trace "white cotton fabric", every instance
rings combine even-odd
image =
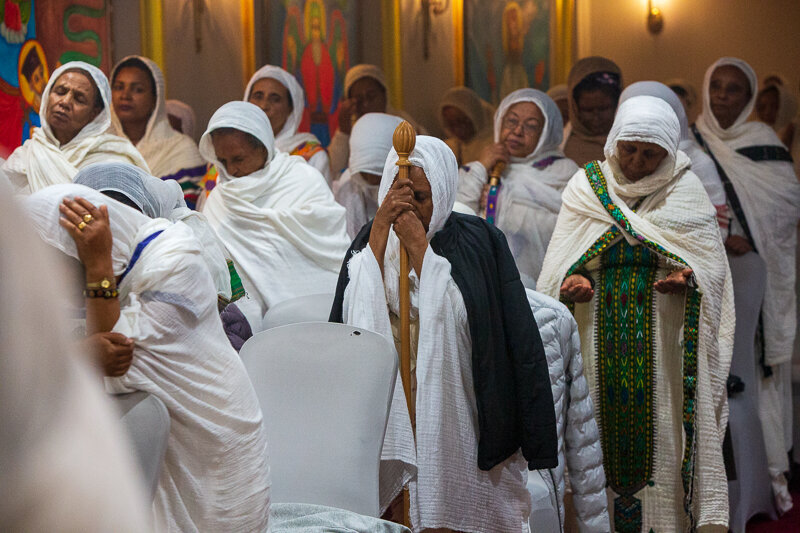
[[[583,364],[578,326],[567,307],[554,299],[527,288],[526,293],[538,327],[547,360],[556,415],[559,449],[559,466],[551,471],[554,475],[561,525],[565,524],[564,498],[566,489],[565,473],[568,473],[576,520],[580,533],[607,533],[610,529],[601,441],[588,384],[583,373]],[[546,474],[542,476],[546,481],[550,476]]]
[[[191,106],[177,99],[169,99],[165,101],[165,107],[167,115],[171,115],[180,119],[181,123],[181,132],[191,138],[194,138],[196,117],[194,111]]]
[[[70,183],[79,169],[94,162],[109,161],[120,161],[130,163],[150,171],[143,157],[126,138],[113,135],[109,130],[111,123],[111,96],[108,80],[101,70],[84,62],[74,61],[63,65],[53,72],[43,93],[39,114],[42,126],[34,129],[32,137],[14,151],[3,167],[18,194],[29,194],[56,183]],[[63,146],[56,139],[46,120],[50,92],[56,82],[66,70],[79,70],[89,75],[95,84],[104,104],[103,110],[71,140]]]
[[[204,215],[187,207],[183,195],[183,191],[176,181],[159,179],[132,165],[112,162],[113,163],[96,163],[83,168],[75,177],[74,183],[86,186],[101,192],[115,191],[124,195],[137,205],[142,213],[151,218],[165,218],[173,222],[183,222],[191,228],[202,245],[202,254],[212,276],[218,295],[229,301],[231,297],[230,273],[224,247],[208,224]]]
[[[135,340],[133,364],[123,377],[105,379],[107,392],[123,393],[141,390],[154,395],[164,402],[169,412],[171,422],[166,456],[153,505],[156,519],[171,531],[266,531],[269,503],[269,473],[266,435],[257,397],[239,357],[228,342],[219,316],[211,278],[201,256],[200,245],[188,227],[161,219],[152,220],[96,191],[77,185],[57,185],[29,197],[24,204],[43,240],[71,257],[78,258],[74,243],[59,223],[58,206],[64,197],[79,195],[96,205],[108,205],[114,244],[112,255],[115,266],[129,263],[137,244],[158,230],[163,232],[148,244],[119,286],[121,315],[113,330]]]
[[[394,108],[391,103],[390,93],[387,81],[382,69],[374,65],[366,64],[359,64],[350,68],[346,74],[344,84],[344,98],[348,98],[351,86],[360,79],[369,77],[375,80],[385,89],[387,102],[385,113],[399,117],[408,122],[413,126],[417,134],[427,134],[426,130],[405,111]],[[340,173],[347,167],[349,158],[349,135],[337,129],[328,148],[334,179],[338,179]]]
[[[520,89],[511,93],[501,102],[494,117],[494,141],[499,143],[503,119],[510,108],[517,103],[531,102],[541,110],[545,120],[537,146],[524,158],[512,157],[501,177],[501,187],[498,197],[496,224],[504,233],[518,266],[523,284],[528,288],[534,289],[561,204],[561,194],[567,183],[578,167],[573,161],[565,157],[559,146],[563,137],[563,122],[560,112],[552,99],[542,92],[534,89]],[[461,167],[457,200],[477,212],[483,190],[488,181],[488,171],[478,160]],[[559,158],[546,166],[536,166],[540,161],[552,157]]]
[[[386,508],[405,483],[409,481],[411,502],[410,514],[413,531],[445,527],[458,531],[481,532],[527,532],[531,501],[526,489],[527,465],[520,451],[487,473],[477,468],[478,432],[477,409],[471,370],[471,341],[463,298],[450,274],[451,265],[428,246],[420,275],[410,273],[412,313],[420,325],[416,354],[416,449],[400,380],[395,390],[381,457],[380,485],[382,510]],[[348,262],[350,281],[344,294],[343,317],[346,323],[373,330],[394,342],[390,313],[397,315],[399,308],[399,241],[391,229],[383,266],[384,276],[369,245]],[[443,141],[419,135],[410,158],[413,165],[422,167],[431,185],[434,209],[427,236],[429,240],[441,229],[449,216],[455,200],[457,175],[455,156]],[[397,172],[397,154],[393,151],[386,160],[379,198],[383,200]]]
[[[200,149],[203,156],[217,167],[220,179],[206,201],[203,212],[235,263],[245,289],[255,302],[262,317],[271,306],[288,299],[311,294],[334,293],[341,264],[350,243],[346,230],[345,209],[337,203],[320,173],[305,163],[302,158],[275,150],[269,121],[261,109],[247,102],[229,102],[215,112],[200,142]],[[234,128],[254,135],[267,149],[269,154],[265,166],[251,175],[237,178],[231,177],[216,158],[210,132],[223,127]]]
[[[131,59],[137,59],[148,69],[155,83],[156,97],[156,105],[148,121],[145,133],[135,146],[147,162],[151,174],[161,178],[172,176],[183,170],[195,168],[205,164],[193,139],[187,135],[174,130],[171,126],[167,117],[165,81],[163,73],[156,63],[147,57],[131,55],[122,59],[112,71],[111,77],[113,81],[121,64]],[[126,137],[117,115],[113,112],[112,117],[113,130],[118,136]]]
[[[632,97],[645,95],[659,98],[668,103],[678,117],[680,128],[680,136],[679,149],[690,157],[692,172],[699,177],[713,205],[718,208],[726,205],[727,200],[723,184],[712,159],[705,153],[690,133],[685,108],[676,94],[668,87],[660,82],[652,81],[644,81],[634,83],[626,88],[621,94],[620,103]]]
[[[791,361],[796,327],[795,258],[797,247],[797,226],[800,215],[800,186],[791,163],[778,161],[755,162],[735,151],[740,148],[757,145],[773,145],[782,146],[774,131],[764,123],[747,121],[755,104],[757,89],[757,79],[751,67],[743,61],[735,58],[721,58],[706,71],[703,90],[703,110],[696,123],[708,148],[725,171],[739,197],[759,254],[767,262],[767,286],[762,309],[765,334],[765,356],[767,365],[777,365]],[[752,94],[750,101],[732,126],[726,129],[720,127],[710,108],[709,84],[713,72],[722,65],[731,65],[740,69],[748,77]]]
[[[39,244],[24,211],[13,204],[10,195],[0,195],[0,225],[14,230],[0,233],[0,323],[0,452],[0,531],[104,531],[137,532],[153,530],[145,489],[117,413],[104,397],[98,377],[88,367],[89,353],[77,353],[68,335],[68,327],[60,313],[60,304],[67,299],[65,288],[70,286],[54,252]]]
[[[654,97],[638,96],[628,100],[620,106],[605,149],[611,160],[601,164],[611,199],[638,233],[686,261],[693,272],[703,296],[701,303],[697,368],[695,473],[693,491],[693,513],[698,527],[711,524],[728,526],[727,485],[721,450],[727,419],[726,380],[730,366],[735,320],[731,279],[713,208],[698,179],[688,170],[689,158],[677,149],[680,131],[677,117],[668,104]],[[671,531],[676,529],[675,517],[682,515],[683,490],[679,472],[683,450],[681,417],[673,415],[681,409],[681,342],[684,299],[656,293],[654,312],[656,319],[654,340],[656,347],[656,436],[653,479],[656,486],[643,488],[636,496],[643,501],[644,530]],[[566,272],[611,225],[620,226],[601,205],[582,169],[574,175],[564,192],[562,209],[538,281],[538,291],[557,298]],[[615,159],[617,141],[622,139],[660,144],[669,154],[653,174],[632,184],[620,174]],[[575,315],[580,327],[586,374],[597,406],[599,392],[595,386],[594,301],[575,305]],[[685,267],[663,257],[658,276],[663,279],[670,271]],[[645,198],[635,213],[625,202]],[[633,246],[640,242],[622,229],[624,238]]]
[[[380,176],[383,172],[384,164],[392,147],[393,132],[402,121],[399,117],[382,113],[367,113],[353,127],[350,137],[350,146],[349,165],[338,182],[335,193],[336,200],[347,209],[347,231],[350,238],[354,238],[363,226],[374,217],[378,207],[378,193],[379,185],[368,184],[361,175],[362,172]]]
[[[298,133],[298,129],[302,120],[305,107],[305,97],[303,89],[295,77],[280,67],[269,65],[265,65],[252,76],[246,87],[243,100],[248,101],[254,84],[261,79],[269,78],[278,81],[288,90],[293,106],[292,111],[283,126],[280,132],[275,132],[275,146],[279,151],[290,153],[306,142],[321,143],[313,133]],[[320,151],[308,159],[308,163],[321,172],[330,186],[332,181],[329,158],[326,151]]]

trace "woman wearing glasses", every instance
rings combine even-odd
[[[494,144],[487,146],[480,159],[461,167],[457,200],[494,222],[505,234],[526,287],[534,289],[561,204],[561,193],[572,175],[577,171],[577,165],[565,156],[559,147],[563,136],[563,123],[557,104],[543,92],[532,89],[520,89],[509,94],[501,103],[494,117]],[[492,169],[501,162],[505,165],[498,190],[488,191],[487,182]]]

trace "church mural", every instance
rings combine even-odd
[[[357,0],[272,0],[270,4],[270,19],[268,51],[270,64],[279,65],[296,77],[305,90],[305,110],[299,131],[312,132],[326,147],[336,129],[339,105],[344,97],[343,92],[344,76],[351,65],[355,63],[356,36],[358,15]]]
[[[31,135],[34,127],[40,126],[39,111],[42,94],[52,71],[63,63],[75,60],[85,61],[101,68],[107,73],[110,69],[110,14],[107,0],[0,0],[0,157],[5,158]]]
[[[464,7],[464,38],[465,84],[477,92],[482,98],[496,105],[509,93],[519,88],[530,87],[545,90],[550,86],[550,0],[514,0],[502,1],[466,0]]]

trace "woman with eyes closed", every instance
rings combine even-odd
[[[335,290],[339,267],[350,242],[346,232],[346,209],[334,201],[333,194],[318,171],[299,158],[275,149],[269,120],[260,108],[248,102],[234,101],[221,106],[211,118],[207,129],[200,141],[200,151],[204,158],[218,169],[220,180],[205,202],[203,213],[235,263],[247,296],[236,302],[249,321],[254,334],[261,330],[261,320],[268,309],[281,301],[310,294],[331,293]]]
[[[510,94],[501,102],[494,120],[494,143],[484,149],[481,159],[466,164],[460,171],[457,200],[488,218],[493,217],[497,227],[504,232],[525,286],[534,289],[561,204],[561,193],[577,167],[573,161],[565,157],[559,147],[563,133],[562,119],[558,107],[546,94],[534,89],[520,89]],[[501,183],[497,197],[487,198],[488,174],[499,161],[507,164],[501,178]]]
[[[605,161],[592,161],[572,177],[563,194],[562,206],[536,289],[569,304],[578,324],[586,376],[600,428],[613,531],[728,531],[728,498],[722,446],[727,420],[726,382],[732,354],[734,319],[732,284],[715,210],[698,177],[690,171],[690,158],[679,149],[681,123],[670,105],[660,98],[644,95],[630,98],[621,104],[605,147]]]
[[[17,194],[29,194],[50,185],[60,183],[70,183],[80,169],[92,163],[114,161],[133,164],[149,172],[148,165],[133,145],[126,139],[107,132],[111,124],[111,93],[106,75],[95,67],[83,62],[76,61],[67,63],[54,71],[42,95],[42,103],[39,113],[43,126],[35,129],[31,138],[13,152],[3,167]]]
[[[188,207],[195,208],[200,188],[199,183],[206,171],[206,166],[193,139],[172,129],[166,112],[166,97],[164,76],[157,64],[148,58],[140,56],[127,56],[114,68],[111,75],[112,97],[114,112],[112,120],[116,134],[128,138],[142,155],[150,168],[150,174],[165,180],[176,180],[181,187]]]

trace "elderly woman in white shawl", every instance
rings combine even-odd
[[[636,96],[622,103],[605,146],[606,162],[590,162],[572,178],[563,195],[563,204],[538,283],[540,292],[566,300],[573,308],[579,327],[586,373],[600,425],[612,520],[617,531],[676,531],[692,528],[726,531],[728,520],[727,484],[722,454],[722,443],[727,420],[726,380],[732,351],[734,320],[732,284],[714,210],[698,178],[689,169],[690,159],[679,149],[680,121],[666,101],[650,96]]]
[[[71,184],[51,186],[28,197],[23,204],[43,241],[82,263],[86,278],[85,300],[87,333],[115,331],[135,341],[131,367],[120,376],[105,379],[107,392],[124,393],[139,390],[151,393],[165,403],[171,419],[166,457],[153,503],[156,520],[170,531],[265,531],[269,506],[269,473],[266,437],[259,403],[241,361],[226,339],[217,310],[212,279],[202,258],[201,246],[188,226],[150,218],[87,187]]]
[[[35,129],[31,138],[13,152],[3,168],[17,193],[27,194],[56,183],[70,183],[79,169],[94,162],[107,161],[121,161],[130,163],[148,170],[147,164],[135,147],[126,139],[107,133],[111,124],[111,96],[108,81],[103,72],[90,64],[75,61],[66,63],[53,72],[42,96],[42,103],[39,113],[43,126]]]
[[[334,180],[338,179],[339,175],[347,165],[349,156],[349,136],[354,125],[359,118],[368,113],[384,113],[398,116],[412,124],[418,134],[427,133],[420,125],[404,111],[396,109],[391,105],[387,81],[384,73],[378,66],[367,64],[359,64],[350,68],[346,74],[343,87],[345,99],[340,103],[338,110],[338,127],[328,148]]]
[[[152,174],[164,180],[174,180],[181,186],[187,205],[193,209],[196,204],[199,192],[199,183],[206,171],[206,166],[193,139],[176,131],[171,127],[167,114],[164,76],[155,62],[143,56],[128,56],[120,61],[111,72],[111,86],[114,111],[112,119],[116,133],[129,139],[145,159]]]
[[[671,89],[662,83],[654,81],[640,81],[629,86],[621,93],[620,102],[624,101],[635,96],[647,95],[660,98],[669,104],[679,119],[681,134],[679,148],[691,159],[691,170],[701,181],[712,203],[717,211],[717,218],[722,230],[727,231],[729,222],[728,217],[727,199],[723,185],[713,161],[701,148],[689,131],[689,126],[685,108],[677,94]]]
[[[536,89],[520,89],[508,95],[500,104],[494,118],[494,144],[486,149],[481,159],[467,164],[461,168],[457,199],[495,224],[505,233],[526,287],[534,289],[561,204],[561,193],[578,166],[573,161],[566,158],[559,147],[564,132],[560,111],[550,97]],[[501,177],[501,184],[496,195],[491,190],[485,195],[489,174],[498,162],[508,163]]]
[[[703,110],[696,123],[695,136],[717,163],[725,187],[732,216],[730,233],[725,242],[729,255],[738,256],[755,250],[767,264],[767,281],[760,319],[763,378],[760,384],[760,409],[773,488],[779,510],[787,511],[792,505],[783,472],[788,470],[787,452],[791,445],[791,384],[790,367],[796,328],[796,276],[797,226],[800,215],[800,188],[788,152],[769,125],[757,121],[747,122],[757,99],[757,79],[751,67],[743,61],[735,58],[721,58],[706,71],[703,92]]]
[[[514,262],[501,233],[480,218],[451,212],[455,199],[457,175],[456,157],[442,140],[418,135],[411,157],[410,179],[396,179],[398,155],[393,150],[386,160],[379,195],[380,207],[373,221],[362,229],[345,258],[330,319],[373,330],[396,342],[399,307],[399,244],[407,248],[411,264],[412,346],[416,367],[416,448],[402,387],[396,387],[382,453],[381,478],[381,508],[388,507],[405,482],[410,482],[410,516],[413,531],[442,527],[465,532],[527,532],[531,498],[526,489],[527,469],[554,468],[558,461],[554,410],[545,356],[537,328]]]
[[[266,65],[257,71],[251,78],[245,90],[244,100],[260,107],[268,117],[275,137],[275,148],[282,152],[300,156],[321,173],[330,186],[332,179],[328,154],[316,136],[311,133],[299,133],[298,129],[302,121],[305,108],[305,95],[303,89],[294,76],[278,66]]]
[[[247,102],[229,102],[215,112],[200,142],[200,150],[203,156],[218,169],[221,182],[211,191],[202,211],[237,266],[249,298],[240,300],[239,306],[248,318],[254,332],[260,331],[262,317],[270,307],[284,300],[311,294],[332,293],[335,289],[338,270],[350,241],[347,235],[345,209],[335,202],[332,192],[319,172],[300,158],[275,149],[272,131],[267,117],[260,108]]]
[[[374,217],[378,207],[378,191],[386,158],[392,148],[393,132],[402,121],[399,117],[382,113],[368,113],[359,120],[353,128],[350,137],[350,150],[348,167],[334,186],[336,200],[347,209],[347,231],[350,238],[354,238],[365,224]]]

